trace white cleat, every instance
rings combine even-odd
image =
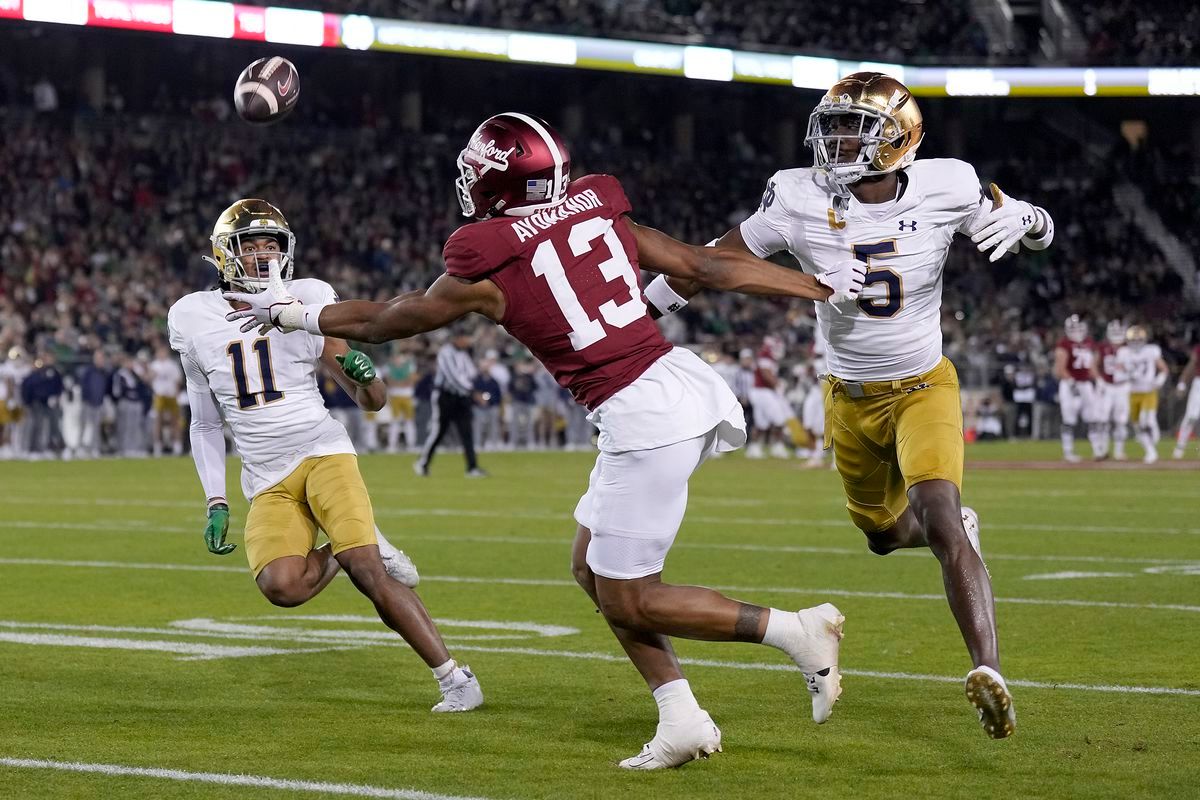
[[[1180,460],[1184,458],[1185,453],[1184,449],[1180,448],[1174,448],[1172,455],[1173,460]]]
[[[1148,449],[1145,454],[1143,459],[1143,463],[1149,465],[1156,463],[1159,459],[1159,457],[1156,449]]]
[[[649,770],[675,768],[693,760],[705,758],[716,752],[721,752],[721,733],[707,712],[701,710],[697,715],[683,723],[660,721],[653,739],[645,744],[639,754],[618,763],[621,768],[635,770]]]
[[[838,663],[838,656],[845,618],[834,605],[826,603],[821,605],[796,612],[802,633],[784,649],[802,671],[812,702],[812,716],[815,723],[821,724],[827,721],[842,691]]]
[[[787,459],[792,458],[792,453],[783,442],[777,442],[770,447],[770,455],[772,458]]]
[[[762,443],[756,442],[748,445],[745,452],[745,457],[748,459],[762,459],[766,456]]]
[[[984,665],[970,671],[966,676],[965,689],[968,700],[974,705],[978,712],[980,722],[988,736],[994,739],[1001,739],[1010,736],[1015,732],[1016,714],[1011,695],[1002,676],[994,670]]]
[[[377,540],[381,558],[386,573],[395,580],[410,588],[415,588],[419,583],[419,574],[412,560],[402,551],[391,544],[377,528],[376,530]]]
[[[482,705],[484,698],[479,681],[466,665],[458,669],[464,677],[442,691],[443,699],[430,710],[436,713],[468,712]]]
[[[1063,457],[1065,462],[1074,464],[1079,463],[1083,460],[1078,454],[1071,452],[1073,453],[1064,453]]]

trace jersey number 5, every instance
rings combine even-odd
[[[577,258],[593,251],[593,242],[601,236],[612,256],[597,265],[606,282],[622,279],[629,289],[630,298],[620,303],[610,299],[599,306],[598,311],[601,318],[614,328],[623,328],[645,315],[647,310],[642,298],[637,276],[627,256],[611,220],[596,217],[574,224],[568,235],[568,244],[572,255]],[[569,339],[575,351],[582,350],[608,336],[601,319],[593,319],[585,310],[569,281],[563,264],[552,240],[546,240],[537,247],[531,263],[535,274],[545,278],[555,300],[571,329]]]
[[[863,286],[864,291],[871,285],[882,283],[886,287],[883,297],[862,297],[856,302],[863,313],[876,318],[889,318],[895,316],[903,307],[903,283],[899,274],[887,268],[871,267],[870,258],[899,254],[895,239],[873,243],[852,245],[853,256],[868,266]]]
[[[254,407],[260,404],[265,405],[283,398],[284,393],[276,389],[271,359],[270,341],[267,337],[255,339],[252,346],[258,357],[259,372],[263,389],[262,393],[251,393],[249,389],[243,342],[239,341],[231,342],[227,348],[238,392],[238,400],[239,408],[246,409]]]

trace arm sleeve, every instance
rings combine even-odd
[[[189,431],[193,459],[206,499],[226,498],[225,457],[225,442],[223,432],[223,422],[216,402],[203,371],[188,355],[181,355],[192,417]]]
[[[740,224],[740,232],[747,246],[754,255],[764,258],[774,253],[788,249],[789,215],[779,195],[780,173],[776,173],[768,182],[765,189],[757,211]]]

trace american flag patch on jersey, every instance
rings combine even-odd
[[[549,196],[549,179],[529,179],[526,183],[526,200],[534,200],[547,199]]]

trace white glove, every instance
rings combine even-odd
[[[994,182],[991,186],[993,197],[993,207],[981,222],[981,227],[971,233],[971,238],[981,253],[991,249],[989,262],[997,262],[1007,251],[1018,253],[1020,240],[1039,224],[1039,212],[1032,204],[1005,196]]]
[[[226,292],[222,295],[226,300],[243,303],[250,307],[234,310],[225,316],[227,320],[233,322],[243,321],[239,329],[245,334],[258,325],[260,334],[264,334],[274,326],[285,332],[303,329],[303,304],[290,294],[282,282],[279,263],[273,259],[269,265],[268,287],[264,291],[256,293]]]
[[[826,301],[835,305],[839,303],[851,300],[857,300],[862,289],[866,274],[866,265],[862,260],[850,259],[835,264],[828,269],[814,276],[817,282],[830,289],[833,293]]]

